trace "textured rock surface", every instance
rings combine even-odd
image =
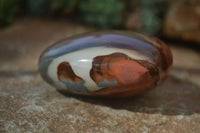
[[[180,39],[185,41],[189,41],[200,42],[200,37],[199,39],[200,31],[200,0],[180,0],[178,1],[172,1],[170,6],[168,9],[164,26],[163,31],[164,35],[170,38],[175,39]]]
[[[40,53],[51,43],[73,34],[84,32],[91,30],[75,24],[59,21],[57,22],[41,20],[22,20],[0,32],[0,58],[1,62],[0,69],[0,132],[14,132],[69,132],[74,133],[79,132],[84,133],[105,132],[112,132],[116,133],[127,132],[158,133],[162,132],[171,133],[198,133],[200,130],[200,76],[199,61],[200,55],[198,51],[175,46],[171,46],[174,57],[174,66],[171,75],[162,85],[151,91],[141,96],[125,99],[98,99],[66,95],[61,94],[42,80],[37,71],[37,63]]]

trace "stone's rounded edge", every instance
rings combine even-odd
[[[158,68],[162,69],[160,71],[161,78],[163,78],[164,79],[170,71],[172,67],[173,61],[173,56],[171,51],[167,44],[158,38],[153,36],[148,35],[144,35],[140,33],[138,33],[138,37],[139,36],[142,38],[146,38],[143,40],[145,40],[154,46],[157,50],[160,56],[159,57],[157,61],[157,63],[160,67]]]
[[[48,67],[52,60],[53,60],[53,56],[52,58],[45,58],[41,57],[43,56],[43,53],[40,57],[38,66],[40,67],[38,68],[41,76],[45,81],[52,85],[53,83],[53,82],[49,76],[47,75]]]
[[[152,37],[131,31],[125,31],[125,32],[116,30],[112,30],[108,31],[101,31],[91,32],[83,33],[73,36],[68,37],[62,40],[56,42],[51,45],[46,49],[43,52],[40,57],[40,59],[41,61],[41,58],[52,57],[57,57],[61,55],[66,54],[66,52],[67,51],[63,50],[62,53],[57,53],[59,52],[53,51],[53,50],[59,47],[63,48],[61,49],[68,49],[64,47],[70,45],[71,45],[72,40],[79,39],[87,39],[82,41],[91,41],[89,37],[94,36],[92,37],[97,37],[91,40],[103,41],[100,43],[105,43],[103,39],[102,40],[98,39],[100,36],[105,35],[119,35],[123,37],[128,37],[132,39],[136,39],[147,44],[149,44],[156,49],[155,50],[154,52],[158,53],[157,49],[154,44],[156,44],[151,40],[155,40]],[[105,41],[110,41],[107,37]],[[122,48],[125,49],[132,49],[130,48]],[[45,54],[48,52],[49,52],[49,54]],[[92,47],[94,46],[89,46]],[[88,47],[83,47],[86,48]],[[153,49],[148,49],[151,50]],[[154,60],[156,59],[151,59]],[[111,43],[113,42],[109,42]],[[95,45],[94,47],[96,47]],[[114,45],[113,47],[115,47]],[[76,48],[75,50],[77,50]]]
[[[164,79],[166,79],[164,78],[168,75],[172,68],[173,60],[173,56],[171,51],[167,44],[158,38],[154,37],[149,37],[153,40],[152,41],[156,42],[153,44],[157,44],[156,43],[160,45],[158,46],[159,45],[155,45],[158,50],[159,56],[160,54],[159,58],[160,57],[158,61],[159,62],[161,63],[160,66],[161,71],[160,69],[161,78]]]
[[[56,42],[51,45],[45,50],[44,49],[43,55],[44,57],[49,56],[53,56],[65,54],[66,51],[64,50],[67,50],[68,46],[76,44],[80,44],[86,42],[91,42],[96,43],[96,41],[101,42],[99,46],[103,45],[105,43],[113,43],[114,40],[116,44],[118,40],[117,39],[119,38],[114,38],[117,40],[115,40],[112,38],[108,38],[105,36],[114,35],[118,35],[122,37],[122,39],[124,39],[123,37],[127,37],[131,39],[136,39],[137,41],[141,41],[138,43],[145,43],[145,45],[148,45],[152,47],[153,46],[152,43],[151,38],[145,35],[131,31],[125,31],[113,30],[110,30],[106,31],[98,31],[83,33],[72,36],[70,36],[66,38]],[[56,51],[50,52],[58,48],[62,48],[58,50],[63,50],[62,53],[57,53]],[[73,43],[73,40],[80,40],[80,42],[77,42]],[[51,53],[51,54],[46,55],[47,51]],[[89,47],[93,47],[91,44]],[[126,49],[131,49],[132,48],[128,48]],[[86,48],[88,47],[84,47],[82,48]],[[80,49],[76,49],[74,50],[78,50]],[[96,47],[95,44],[94,47]],[[148,49],[151,50],[153,49]],[[128,45],[130,45],[129,43]],[[111,46],[110,44],[109,46]],[[66,47],[67,45],[67,49]],[[127,48],[123,48],[125,49]],[[110,40],[111,39],[113,40]]]
[[[162,50],[161,50],[163,54],[162,58],[163,57],[165,61],[165,63],[163,65],[164,71],[167,73],[171,70],[173,62],[173,56],[171,51],[167,45],[168,44],[165,44],[162,40],[158,39],[156,40],[160,40],[159,41],[162,45]]]
[[[153,36],[141,34],[142,33],[136,33],[136,35],[137,35],[141,38],[143,38],[143,40],[151,44],[156,48],[159,55],[159,57],[156,63],[157,63],[158,66],[159,64],[161,78],[163,78],[164,79],[170,71],[172,67],[173,61],[173,56],[171,51],[167,44],[158,38]]]
[[[56,87],[52,80],[49,76],[47,72],[49,66],[53,60],[61,55],[65,54],[67,53],[57,53],[52,52],[52,54],[46,55],[45,54],[45,53],[50,51],[57,47],[58,47],[58,43],[60,46],[70,45],[70,41],[79,37],[82,38],[93,35],[94,34],[101,36],[104,32],[94,32],[92,33],[81,34],[79,35],[70,37],[66,39],[55,43],[46,49],[41,55],[39,61],[39,70],[42,77],[42,78],[50,84],[54,86],[60,91],[70,93],[74,93],[78,95],[85,95],[93,97],[111,97],[115,98],[120,97],[129,97],[133,95],[138,95],[148,90],[149,90],[155,86],[156,86],[158,80],[156,80],[156,83],[151,85],[145,89],[137,92],[130,92],[128,91],[123,93],[117,94],[99,95],[97,90],[95,93],[76,93],[76,91],[71,91],[66,89],[61,89],[58,87]],[[168,72],[167,73],[170,71],[170,67],[172,64],[172,55],[170,50],[165,43],[160,40],[156,38],[143,35],[138,33],[132,32],[124,33],[126,32],[118,31],[106,31],[105,34],[118,34],[123,36],[127,36],[131,38],[135,38],[145,42],[151,45],[156,48],[158,55],[159,53],[159,58],[154,60],[154,61],[158,61],[153,65],[161,65],[157,67],[162,67],[163,64],[168,65],[165,67],[169,68],[164,72]],[[159,74],[162,80],[162,78],[166,77],[166,75],[163,76],[163,74]],[[159,72],[162,73],[163,67],[161,71],[159,68]],[[158,63],[159,64],[156,63],[160,61],[160,64]]]

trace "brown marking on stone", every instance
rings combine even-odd
[[[104,79],[105,78],[109,81],[111,81],[115,80],[113,77],[109,72],[110,68],[110,63],[114,63],[118,61],[119,60],[126,60],[128,56],[124,55],[126,54],[118,53],[113,53],[113,54],[102,56],[98,56],[94,58],[92,64],[92,68],[90,72],[90,76],[96,83],[98,82],[102,82]]]
[[[75,82],[83,81],[83,79],[75,74],[73,71],[71,66],[69,62],[63,62],[59,64],[57,68],[57,75],[59,80],[61,80],[61,77],[63,79],[70,80],[72,80],[70,81],[77,83]]]
[[[148,69],[151,76],[155,76],[159,75],[159,71],[157,67],[154,65],[146,61],[140,60],[138,61],[137,62],[143,66]],[[161,78],[158,77],[157,79],[159,80]]]
[[[95,57],[93,60],[92,67],[90,74],[91,78],[97,83],[101,82],[105,80],[111,81],[115,80],[117,81],[117,85],[111,86],[106,87],[100,90],[93,92],[93,94],[91,95],[110,97],[125,97],[130,95],[134,95],[142,93],[142,92],[151,88],[156,85],[159,79],[159,71],[157,67],[153,64],[146,61],[140,60],[135,60],[126,55],[122,53],[113,53],[113,54],[102,56]]]
[[[93,95],[97,96],[110,97],[126,97],[140,94],[154,87],[157,83],[159,79],[159,75],[156,75],[152,76],[152,74],[148,70],[143,67],[142,69],[145,71],[140,71],[139,73],[133,74],[131,73],[136,73],[134,72],[139,70],[130,69],[126,70],[124,70],[128,72],[120,75],[117,73],[116,77],[117,81],[118,84],[116,86],[112,86],[106,87],[100,90],[93,92],[92,96]],[[130,67],[132,67],[131,65]],[[137,65],[136,67],[138,67]],[[131,70],[133,71],[130,71]]]

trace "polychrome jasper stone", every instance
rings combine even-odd
[[[159,39],[132,32],[124,31],[106,31],[102,32],[96,32],[79,35],[67,38],[64,40],[56,43],[48,48],[41,56],[39,62],[39,70],[43,79],[63,92],[67,92],[84,95],[107,97],[126,97],[140,94],[156,86],[160,81],[166,77],[172,65],[172,55],[168,47]]]

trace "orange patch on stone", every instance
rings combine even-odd
[[[129,84],[133,83],[134,80],[134,82],[138,82],[139,79],[140,81],[140,77],[145,74],[145,73],[149,71],[144,67],[138,63],[134,61],[130,60],[121,60],[119,61],[114,63],[110,63],[110,73],[112,73],[112,74],[119,83],[120,84],[126,85]]]
[[[57,75],[59,80],[61,80],[61,77],[63,79],[70,80],[75,83],[81,81],[83,81],[83,79],[76,75],[73,71],[70,64],[67,62],[63,62],[59,64],[57,68]]]
[[[114,53],[114,54],[103,56],[96,57],[93,62],[93,67],[90,74],[91,74],[91,78],[97,83],[101,82],[106,79],[106,80],[111,81],[115,80],[117,81],[117,85],[111,86],[106,87],[97,91],[96,91],[91,94],[96,96],[113,97],[125,97],[139,94],[151,88],[156,85],[156,84],[159,79],[159,73],[157,68],[152,64],[148,62],[143,61],[139,61],[132,59],[126,55],[121,53]]]

